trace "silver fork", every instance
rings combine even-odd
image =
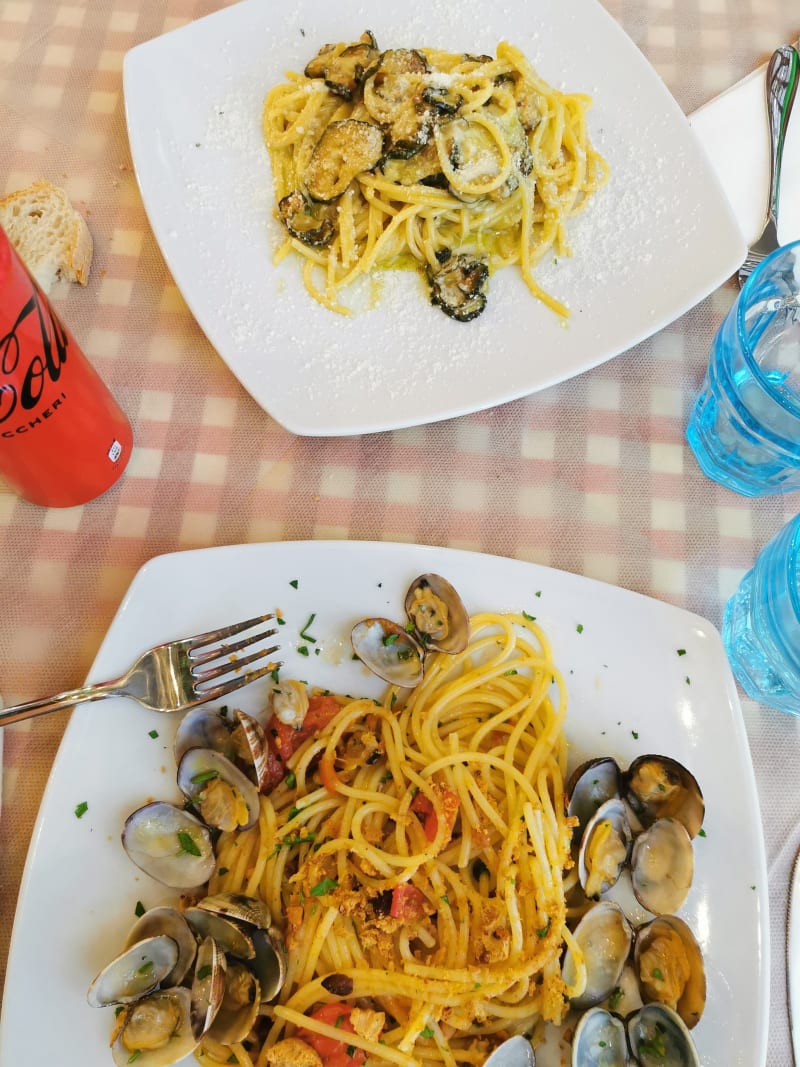
[[[771,253],[779,247],[777,228],[781,166],[786,130],[796,91],[798,75],[798,53],[794,47],[785,45],[776,50],[770,60],[766,75],[766,96],[770,135],[770,175],[767,212],[763,230],[760,236],[749,249],[744,262],[737,273],[740,288],[756,267]]]
[[[143,653],[125,674],[116,679],[87,686],[0,710],[0,728],[42,714],[65,709],[77,703],[92,701],[115,695],[128,696],[148,709],[166,713],[182,711],[211,700],[224,698],[242,687],[274,670],[279,664],[271,661],[255,669],[241,670],[280,651],[278,645],[258,649],[242,656],[237,653],[275,636],[276,629],[265,629],[230,644],[226,641],[275,618],[271,613],[190,637],[161,644]]]

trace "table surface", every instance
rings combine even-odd
[[[0,485],[0,691],[10,704],[81,684],[131,579],[142,564],[160,552],[244,542],[332,538],[399,541],[461,547],[529,560],[597,578],[688,608],[719,625],[724,604],[761,547],[799,509],[797,494],[750,502],[710,482],[700,473],[683,437],[689,406],[703,376],[710,339],[735,296],[730,282],[662,332],[601,367],[536,395],[481,413],[415,429],[349,438],[303,439],[281,428],[246,394],[203,335],[177,291],[148,225],[131,166],[120,81],[123,56],[132,46],[215,10],[215,0],[0,0],[0,195],[44,176],[65,187],[87,216],[96,246],[89,287],[63,286],[55,298],[59,311],[132,420],[136,446],[126,474],[108,494],[83,508],[46,510],[27,504]],[[763,62],[777,45],[798,36],[797,14],[785,0],[604,0],[605,5],[647,56],[687,114]],[[784,930],[789,871],[800,837],[800,774],[798,720],[742,699],[759,792],[769,865],[772,938],[772,1012],[768,1064],[790,1063],[785,993]],[[0,988],[3,980],[16,898],[39,803],[68,715],[61,713],[5,729],[0,827]]]

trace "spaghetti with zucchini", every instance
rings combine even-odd
[[[502,41],[495,56],[458,54],[427,48],[381,50],[369,30],[355,43],[325,45],[300,73],[293,73],[268,93],[263,110],[263,134],[271,159],[277,212],[288,236],[275,257],[279,261],[294,251],[304,258],[303,281],[313,298],[336,313],[351,314],[344,294],[357,280],[379,269],[414,268],[425,278],[432,303],[457,321],[471,321],[485,309],[489,275],[516,263],[531,293],[564,319],[570,314],[566,305],[538,284],[533,271],[549,250],[559,257],[570,255],[567,225],[608,178],[608,165],[592,144],[587,127],[588,95],[562,92],[545,83],[518,49]]]

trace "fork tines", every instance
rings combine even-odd
[[[243,670],[251,665],[268,658],[279,652],[279,645],[273,643],[267,647],[257,648],[245,655],[237,655],[240,651],[251,648],[275,636],[278,631],[274,628],[267,628],[228,644],[225,638],[234,637],[275,618],[273,614],[267,614],[202,634],[190,640],[188,650],[194,687],[197,693],[209,699],[224,696],[249,683],[274,671],[281,664],[271,660],[262,666],[252,669]],[[224,678],[217,687],[207,688],[208,684]],[[205,669],[199,669],[206,664],[210,665]]]

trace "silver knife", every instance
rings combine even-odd
[[[793,866],[789,896],[786,947],[786,958],[788,981],[788,1004],[789,1026],[795,1066],[800,1067],[800,852],[798,852]]]

